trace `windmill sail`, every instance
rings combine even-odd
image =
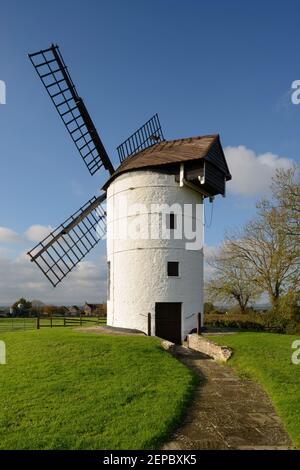
[[[117,147],[117,151],[119,156],[120,164],[129,157],[142,150],[157,143],[165,140],[164,137],[159,119],[158,114],[156,114],[150,119],[134,133],[127,139],[121,144]]]
[[[79,96],[57,45],[52,45],[50,48],[34,53],[28,55],[61,118],[79,152],[91,175],[103,167],[112,174],[114,170],[113,166],[82,99]]]
[[[33,263],[34,261],[54,287],[72,270],[99,241],[105,237],[106,231],[106,213],[102,205],[106,197],[106,193],[98,197],[94,197],[58,227],[28,253]]]

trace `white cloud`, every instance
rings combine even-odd
[[[260,196],[268,193],[272,177],[275,173],[276,168],[282,168],[287,169],[291,167],[293,163],[293,160],[281,157],[270,152],[258,155],[252,150],[241,145],[237,147],[226,147],[224,150],[226,158],[232,177],[232,181],[228,182],[228,191],[237,194],[248,196]]]
[[[39,242],[49,234],[53,229],[51,226],[45,226],[36,224],[29,227],[23,236],[8,228],[0,227],[0,305],[9,304],[21,297],[32,299],[39,299],[46,303],[63,304],[81,304],[87,301],[94,303],[100,302],[106,299],[106,257],[103,252],[104,245],[97,247],[98,255],[95,262],[89,259],[80,262],[74,270],[54,289],[46,278],[34,263],[30,262],[30,259],[26,253],[30,247],[30,242]],[[10,243],[19,244],[17,253],[12,247],[1,246],[1,242],[3,244]]]
[[[20,235],[11,229],[4,227],[0,227],[0,243],[18,243],[22,240],[21,239]]]
[[[9,228],[0,226],[0,243],[6,244],[11,243],[15,243],[13,244],[19,243],[26,242],[26,239],[32,242],[38,242],[45,238],[54,229],[50,226],[51,225],[47,226],[36,224],[29,227],[25,232],[25,236],[19,234],[13,230]]]
[[[89,261],[82,261],[67,278],[54,289],[35,264],[30,262],[29,257],[22,253],[15,259],[8,258],[5,254],[0,252],[0,305],[12,303],[20,297],[24,297],[30,299],[39,299],[45,303],[64,304],[83,304],[86,300],[93,303],[101,302],[106,299],[106,260],[104,256],[99,255],[99,262]]]
[[[0,258],[8,257],[11,252],[11,250],[10,249],[6,247],[0,246]]]
[[[26,230],[25,234],[27,238],[31,241],[35,242],[39,242],[45,238],[47,236],[53,231],[53,229],[50,225],[48,226],[40,225],[36,224],[31,226]]]

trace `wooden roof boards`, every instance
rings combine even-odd
[[[143,150],[124,160],[112,176],[105,184],[103,189],[106,189],[115,177],[122,173],[129,171],[146,168],[150,168],[166,166],[199,160],[200,159],[207,159],[213,164],[222,169],[227,180],[231,179],[231,177],[222,148],[218,133],[212,135],[200,136],[161,142],[153,145]]]

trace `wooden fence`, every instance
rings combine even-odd
[[[54,315],[50,316],[28,317],[0,317],[0,334],[9,331],[20,331],[38,329],[46,327],[50,328],[59,327],[78,327],[83,326],[102,325],[106,324],[106,318],[98,316],[96,317],[86,317],[81,315],[77,316],[57,316]]]
[[[96,325],[105,324],[107,319],[99,316],[97,317],[87,317],[80,315],[78,316],[48,316],[50,317],[45,316],[36,318],[36,326],[38,330],[42,327],[57,327],[76,326],[80,326],[92,324]]]
[[[17,331],[32,330],[36,328],[36,320],[35,318],[19,317],[1,317],[0,320],[0,333],[3,333],[9,331]]]

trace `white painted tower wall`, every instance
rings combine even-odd
[[[176,240],[154,239],[121,239],[116,236],[119,224],[125,221],[122,217],[126,217],[128,223],[140,224],[140,233],[144,234],[149,231],[150,209],[150,204],[181,204],[202,204],[201,194],[186,186],[180,187],[179,183],[175,181],[175,176],[147,170],[143,171],[139,170],[120,174],[109,186],[107,192],[107,259],[110,264],[110,279],[108,283],[107,322],[110,326],[137,329],[147,333],[147,313],[151,312],[151,323],[152,335],[155,335],[155,302],[182,302],[182,340],[197,324],[197,312],[203,312],[203,248],[196,250],[186,250],[186,242],[191,240],[180,239]],[[146,212],[138,215],[129,215],[119,210],[119,203],[126,199],[129,210],[131,205],[142,204],[147,206]],[[167,261],[179,261],[179,277],[168,277],[167,272]],[[197,226],[203,231],[203,209]]]

